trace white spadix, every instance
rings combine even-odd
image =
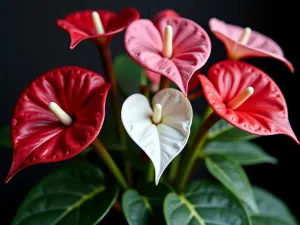
[[[104,28],[99,15],[98,12],[94,11],[92,13],[92,17],[93,21],[96,31],[97,34],[104,34],[105,32]]]
[[[167,25],[164,31],[163,42],[163,48],[162,53],[163,57],[167,58],[171,58],[173,53],[173,42],[172,38],[173,34],[172,34],[173,32],[172,27],[169,25]]]
[[[249,41],[251,34],[252,30],[250,29],[252,28],[246,27],[242,33],[239,39],[239,42],[242,44],[247,44],[248,40]]]
[[[254,92],[254,88],[250,86],[250,87],[247,88],[242,92],[233,98],[233,99],[226,105],[230,108],[234,110],[236,109],[244,103]]]
[[[48,105],[48,106],[51,111],[60,121],[62,123],[66,126],[68,126],[72,124],[72,122],[73,122],[71,117],[59,106],[54,102],[50,102]]]

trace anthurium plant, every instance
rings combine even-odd
[[[292,73],[292,63],[285,59],[283,52],[275,41],[250,29],[228,24],[216,18],[210,19],[208,32],[195,22],[170,9],[163,10],[151,18],[140,18],[139,12],[133,8],[126,8],[117,13],[106,10],[89,10],[74,12],[57,21],[57,26],[70,35],[72,49],[85,40],[93,40],[102,60],[103,74],[76,65],[54,68],[38,77],[22,93],[15,106],[10,127],[1,129],[1,144],[7,146],[12,142],[13,160],[5,182],[7,183],[25,168],[33,165],[37,169],[42,169],[41,163],[52,163],[72,159],[41,180],[25,198],[12,221],[13,225],[57,224],[66,225],[91,225],[99,223],[141,225],[153,224],[188,225],[297,225],[296,221],[286,205],[278,198],[265,190],[251,185],[242,166],[264,163],[276,164],[278,160],[269,155],[252,140],[267,135],[288,135],[296,146],[299,142],[289,123],[287,105],[278,85],[262,69],[241,60],[251,57],[268,57],[285,64]],[[202,69],[211,55],[212,48],[210,39],[216,37],[225,45],[228,58],[209,66],[207,71]],[[126,53],[113,57],[110,52],[111,38],[124,30],[124,42]],[[202,97],[204,103],[201,113],[193,109]],[[201,176],[204,167],[211,175]],[[10,130],[11,142],[6,134]],[[107,214],[115,215],[109,218]]]

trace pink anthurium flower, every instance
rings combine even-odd
[[[55,162],[65,160],[74,157],[90,145],[99,133],[103,123],[105,115],[105,106],[106,98],[110,85],[106,83],[101,76],[93,72],[79,67],[69,66],[55,69],[44,74],[31,83],[29,87],[24,91],[18,100],[14,109],[11,127],[11,131],[13,147],[13,159],[10,171],[5,181],[6,183],[18,172],[26,167],[37,164]]]
[[[219,20],[215,18],[211,18],[209,24],[210,30],[214,33],[216,37],[222,41],[226,48],[227,52],[229,58],[237,60],[245,58],[258,57],[270,57],[281,61],[293,72],[294,70],[293,65],[285,58],[282,50],[278,44],[274,41],[268,37],[255,31],[253,31],[249,28],[243,28],[235,25],[227,24],[223,21]]]
[[[258,135],[265,135],[284,134],[289,136],[299,143],[289,123],[287,107],[284,97],[279,88],[276,84],[269,76],[259,69],[251,65],[244,62],[230,60],[226,60],[215,64],[208,70],[208,78],[199,74],[199,79],[202,86],[205,97],[208,103],[213,109],[217,115],[239,129]]]
[[[88,10],[71,13],[64,18],[57,21],[57,25],[61,28],[65,30],[70,34],[71,40],[70,48],[72,49],[83,40],[90,39],[94,40],[99,46],[105,45],[105,46],[109,45],[111,40],[115,34],[120,32],[126,28],[130,23],[140,17],[139,13],[136,9],[132,8],[125,8],[118,14],[110,11],[102,10],[95,10],[97,11]]]
[[[202,67],[206,63],[211,51],[211,43],[209,37],[204,29],[192,21],[191,20],[179,17],[163,17],[155,25],[150,20],[142,19],[135,21],[129,25],[125,33],[125,47],[129,55],[139,64],[147,70],[164,76],[173,81],[186,96],[187,93],[188,83],[194,72]]]
[[[156,27],[158,23],[159,25],[159,21],[164,18],[167,17],[180,17],[180,15],[178,13],[171,9],[166,9],[164,10],[163,10],[154,15],[154,18],[153,16],[152,21],[153,23]],[[153,72],[149,70],[145,70],[147,77],[149,78],[153,85],[158,85],[160,84],[161,76],[160,74]]]

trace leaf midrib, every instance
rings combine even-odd
[[[206,158],[206,159],[210,164],[212,166],[228,181],[230,182],[228,183],[234,183],[234,181],[226,174],[222,168],[209,157]],[[232,193],[236,195],[238,194],[238,196],[242,201],[246,201],[246,203],[248,198],[247,194],[246,196],[241,192],[239,190],[237,194],[233,188],[232,190],[232,187],[224,183],[224,187],[225,185]],[[251,190],[247,184],[248,187],[244,187],[247,188],[247,191],[250,196],[251,200],[252,201],[253,197],[252,191]],[[254,211],[258,211],[255,202],[252,202],[251,201],[251,205],[249,205],[252,209],[252,206]],[[244,180],[244,177],[243,178]],[[240,193],[242,194],[239,194]]]
[[[72,205],[68,207],[67,208],[61,215],[61,216],[56,219],[51,225],[54,225],[61,221],[65,216],[75,209],[80,207],[84,202],[92,198],[98,194],[104,191],[105,189],[106,188],[102,185],[96,188],[91,192],[85,195],[83,195],[81,199],[80,199]]]
[[[196,218],[195,219],[202,225],[206,225],[205,224],[204,220],[203,220],[195,209],[193,205],[187,200],[189,199],[186,199],[186,198],[183,194],[178,197],[180,198],[182,203],[190,210],[192,216]]]

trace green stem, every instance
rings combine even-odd
[[[148,166],[146,179],[146,183],[152,183],[154,180],[155,173],[153,164],[152,163],[150,159],[148,162]]]
[[[116,122],[118,134],[119,134],[120,141],[123,146],[127,146],[126,133],[121,120],[121,108],[119,98],[118,87],[113,67],[113,63],[111,55],[110,48],[106,46],[101,46],[100,45],[99,50],[101,56],[104,73],[107,79],[108,79],[111,84],[111,98],[114,116]],[[131,166],[127,158],[127,153],[125,153],[124,162],[125,170],[127,178],[128,178],[129,184],[132,184],[132,171]]]
[[[193,144],[191,148],[189,148],[186,154],[183,159],[178,176],[177,185],[177,190],[181,192],[184,188],[192,171],[192,170],[205,142],[207,134],[214,123],[219,120],[219,117],[214,113],[208,117],[199,129]]]
[[[172,183],[175,179],[177,176],[178,170],[180,163],[181,159],[181,155],[177,155],[173,161],[172,161],[169,173],[169,182]]]
[[[126,181],[126,180],[120,170],[117,165],[112,158],[105,147],[104,146],[100,141],[100,140],[96,138],[92,143],[96,150],[96,151],[100,157],[104,162],[111,172],[115,177],[119,183],[122,187],[122,188],[127,189],[129,188],[129,186]]]

